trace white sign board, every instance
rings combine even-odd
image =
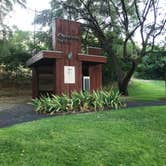
[[[64,66],[64,83],[67,84],[75,84],[75,67],[73,66]]]

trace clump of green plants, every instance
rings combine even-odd
[[[119,92],[115,92],[111,90],[110,91],[102,90],[98,90],[100,91],[95,91],[91,92],[87,91],[83,92],[84,91],[78,92],[74,92],[69,96],[65,94],[64,94],[60,96],[54,95],[50,95],[42,96],[39,98],[34,99],[32,100],[32,104],[34,105],[37,112],[51,114],[51,115],[60,112],[88,112],[93,111],[112,110],[116,110],[120,108],[125,106],[125,104],[120,100],[120,96]]]

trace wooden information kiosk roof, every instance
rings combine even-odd
[[[27,64],[28,67],[30,67],[36,64],[42,60],[45,59],[59,59],[64,58],[63,52],[61,51],[42,51],[40,52],[28,60],[26,64]],[[107,58],[103,56],[95,55],[83,54],[79,53],[78,56],[78,60],[86,62],[104,63],[106,63],[107,59]]]

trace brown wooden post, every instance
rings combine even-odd
[[[78,84],[78,86],[77,90],[80,91],[82,90],[83,83],[82,80],[83,82],[82,78],[83,80],[82,76],[83,78],[82,71],[82,62],[78,62],[78,69],[76,73],[76,78],[78,81],[77,86]]]
[[[38,73],[37,68],[33,67],[32,70],[32,97],[33,99],[37,97],[38,97],[39,93],[39,77]]]
[[[90,89],[93,90],[101,89],[102,87],[102,65],[100,64],[92,64],[90,65],[89,66],[90,83]],[[92,47],[88,47],[88,54],[93,55],[101,55],[102,51],[102,49],[100,48]]]
[[[56,89],[57,84],[56,81],[56,58],[54,61],[53,68],[54,82],[53,92],[55,95],[57,90]]]
[[[62,59],[58,59],[56,60],[55,71],[56,69],[55,73],[56,71],[55,82],[55,88],[56,86],[55,90],[57,95],[61,95],[62,93],[66,93],[65,91],[66,89],[64,87],[64,60]]]
[[[90,90],[97,90],[102,88],[102,65],[100,64],[92,64],[94,65],[89,65],[89,69],[90,83]]]

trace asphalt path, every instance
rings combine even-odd
[[[8,108],[4,108],[4,110],[1,106],[0,113],[0,128],[5,127],[11,126],[20,123],[27,122],[37,120],[44,118],[50,117],[49,115],[41,114],[36,113],[34,107],[32,105],[28,104],[15,104]],[[147,101],[149,102],[141,101],[129,101],[131,102],[127,102],[127,108],[136,107],[151,106],[155,106],[166,105],[166,101]],[[56,116],[55,114],[54,116]]]

